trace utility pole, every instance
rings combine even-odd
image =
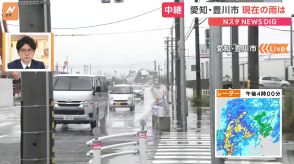
[[[200,50],[199,33],[199,18],[197,17],[196,16],[194,20],[195,36],[195,45],[196,67],[196,96],[194,91],[193,93],[194,94],[193,96],[198,98],[196,99],[200,99],[202,98],[201,91],[201,81],[200,72],[201,74],[200,65]],[[201,109],[197,109],[197,126],[196,128],[199,129],[201,128],[201,124],[198,120],[200,120],[202,116],[202,111]],[[198,1],[199,0],[195,0],[196,4]]]
[[[89,68],[90,66],[90,71],[89,71],[91,75],[91,63],[90,65]]]
[[[220,26],[210,26],[210,48],[210,72],[209,85],[210,91],[209,95],[210,99],[210,109],[211,107],[210,114],[210,124],[211,130],[210,128],[211,146],[211,163],[214,164],[224,164],[224,160],[219,158],[215,158],[215,109],[215,89],[221,89],[222,87],[222,53],[217,52],[217,48],[216,50],[217,45],[221,45],[222,43],[222,27]]]
[[[174,45],[173,41],[174,37],[173,39],[173,26],[171,29],[171,99],[172,107],[172,111],[174,111],[174,87],[173,89],[174,83],[174,52],[173,43]]]
[[[55,70],[56,74],[60,74],[57,72],[59,72],[58,67],[58,63],[56,61],[56,67],[55,65],[56,69],[56,72]]]
[[[22,86],[21,119],[21,164],[49,164],[54,163],[54,153],[53,151],[54,141],[52,136],[54,127],[53,110],[53,103],[52,76],[52,72],[22,72]],[[19,0],[20,32],[51,32],[50,9],[50,0]]]
[[[153,85],[155,85],[156,75],[157,74],[156,71],[156,59],[154,62],[154,70],[153,81]]]
[[[241,64],[242,66],[242,75],[243,73],[242,78],[243,80],[242,85],[245,90],[246,85],[245,87],[245,64],[246,64],[248,63],[243,63]]]
[[[181,110],[181,89],[180,68],[180,62],[179,47],[178,42],[179,44],[180,36],[180,18],[175,18],[175,76],[176,94],[176,113],[177,119],[181,124],[182,122],[182,114],[183,114]],[[180,0],[175,0],[175,2],[180,2]]]
[[[250,82],[250,88],[253,89],[258,89],[259,87],[259,60],[258,51],[259,50],[254,51],[250,51],[250,49],[249,48],[248,57],[248,79]],[[248,46],[256,46],[258,50],[258,47],[258,26],[249,26],[248,29]]]
[[[160,65],[158,65],[158,75],[159,87],[160,85],[160,80],[161,82],[160,75]]]
[[[239,61],[239,54],[240,53],[236,52],[235,46],[238,45],[238,26],[233,26],[230,28],[231,32],[231,38],[232,54],[232,86],[235,90],[236,89],[240,88],[240,84]]]
[[[200,71],[201,73],[200,66],[200,48],[199,43],[200,45],[199,40],[199,20],[197,16],[194,21],[195,35],[195,46],[196,54],[195,52],[196,56],[196,95],[197,99],[201,99],[201,82]],[[195,2],[198,2],[198,0],[195,0]]]
[[[178,43],[179,45],[179,49],[178,49],[180,57],[180,97],[181,107],[182,125],[183,131],[186,132],[187,130],[187,117],[188,113],[186,93],[186,75],[185,56],[185,30],[184,21],[184,17],[182,18],[180,18],[180,39]],[[184,0],[181,0],[181,2],[184,2]]]
[[[166,46],[167,54],[166,55],[167,65],[166,69],[167,69],[166,77],[167,81],[167,102],[169,102],[169,84],[170,86],[169,81],[169,37],[167,37],[166,40]]]
[[[67,75],[69,72],[68,67],[69,65],[68,60],[68,56],[67,54],[67,59],[65,60],[67,60],[66,64],[67,62],[66,67],[67,65]]]

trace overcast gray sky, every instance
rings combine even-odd
[[[126,0],[122,3],[116,3],[112,2],[108,4],[102,4],[100,0],[51,0],[51,14],[52,32],[57,35],[70,34],[90,34],[90,36],[55,36],[55,62],[62,66],[68,55],[70,68],[74,68],[74,72],[78,70],[82,71],[83,65],[87,65],[91,64],[93,72],[100,70],[112,72],[116,70],[120,73],[126,73],[129,69],[136,70],[143,68],[153,69],[153,61],[156,60],[162,67],[165,61],[166,53],[164,43],[164,38],[170,35],[170,28],[173,24],[173,18],[162,18],[160,9],[162,2],[168,2],[168,0]],[[260,42],[268,42],[283,41],[289,42],[289,32],[270,30],[260,26]],[[186,41],[186,55],[195,55],[194,30]],[[65,29],[57,29],[60,28],[69,28],[90,26],[104,24],[125,19],[145,13],[155,9],[159,9],[143,16],[113,24],[89,28]],[[247,44],[247,27],[240,27],[240,43]],[[200,26],[200,42],[204,44],[204,30],[208,27],[207,20]],[[192,20],[192,16],[186,14],[185,21],[185,33],[187,33]],[[224,28],[223,38],[223,42],[229,44],[229,28]],[[10,32],[18,32],[18,26],[9,26]],[[133,32],[136,31],[153,30],[156,29],[165,29],[156,31],[144,32]],[[289,27],[278,27],[276,28],[289,30]],[[7,23],[11,24],[19,24],[15,21]],[[199,18],[201,22],[205,18]]]
[[[57,62],[62,62],[68,54],[70,65],[75,66],[86,64],[96,65],[95,69],[103,69],[116,70],[119,72],[125,72],[131,69],[135,70],[139,68],[146,67],[153,68],[153,61],[156,60],[163,64],[165,51],[164,46],[164,37],[169,34],[169,30],[164,30],[152,32],[144,32],[121,34],[106,34],[109,33],[116,33],[137,31],[167,28],[171,27],[173,19],[161,18],[161,9],[140,17],[114,24],[91,28],[72,30],[63,30],[53,29],[54,34],[86,34],[101,33],[96,35],[81,37],[66,37],[60,36],[55,38],[55,53]],[[157,0],[150,0],[146,1],[140,0],[125,0],[124,3],[116,3],[102,4],[100,0],[51,0],[52,28],[67,27],[75,27],[88,26],[108,23],[132,17],[161,7],[161,1]]]

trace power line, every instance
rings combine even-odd
[[[272,29],[273,30],[286,32],[290,32],[290,30],[285,30],[271,27],[266,26],[262,26],[265,28]],[[294,31],[293,29],[292,32]]]
[[[158,28],[156,29],[152,29],[142,30],[130,31],[120,32],[104,33],[97,33],[81,34],[83,33],[77,34],[57,34],[53,35],[58,37],[61,36],[73,36],[71,37],[87,36],[102,35],[111,35],[126,34],[138,33],[147,32],[161,31],[166,30],[170,30],[170,28]],[[16,25],[10,24],[9,25],[14,26],[18,26],[20,25]],[[209,28],[207,27],[199,27],[202,28]],[[186,27],[184,28],[189,28],[190,30],[190,27]],[[176,27],[172,27],[173,29]]]
[[[123,19],[116,21],[107,23],[92,25],[87,26],[73,27],[61,27],[51,28],[54,29],[72,29],[70,30],[77,29],[83,29],[97,27],[103,26],[110,25],[126,21],[139,17],[143,16],[158,10],[162,8],[160,7],[155,9],[154,9],[144,13],[134,16],[124,19]],[[16,25],[8,24],[14,26]],[[19,26],[18,24],[17,26]]]
[[[188,35],[190,35],[190,34],[193,28],[192,27],[193,26],[193,23],[195,19],[195,17],[192,20],[189,27],[188,32],[186,33],[185,38],[187,38]],[[186,39],[185,40],[186,40]]]
[[[137,33],[148,32],[162,31],[166,30],[170,30],[170,28],[159,28],[157,29],[150,29],[144,30],[130,31],[120,32],[104,33],[97,33],[81,34],[83,33],[79,34],[57,34],[53,35],[58,37],[61,36],[70,36],[74,37],[87,36],[102,35],[112,35],[127,34]],[[190,27],[186,27],[184,28],[188,28]],[[202,28],[206,28],[208,27],[204,27]],[[172,28],[174,28],[173,26]]]
[[[185,36],[185,40],[188,39],[188,38],[194,29],[192,26],[194,21],[195,21],[195,16],[192,21],[188,31],[190,30],[191,31],[186,34],[189,34]],[[198,26],[202,24],[206,19],[205,19],[202,21],[203,20],[199,20],[203,22],[200,23],[198,25]],[[201,19],[203,19],[202,17]]]
[[[151,64],[147,66],[133,65],[135,66],[121,66],[118,68],[117,67],[115,68],[112,66],[106,66],[92,65],[91,63],[91,68],[94,69],[111,69],[111,68],[113,69],[128,68],[136,69],[137,68],[143,68],[141,67],[148,68],[153,68],[153,65]],[[79,69],[83,67],[85,65],[80,65],[72,64],[68,66],[70,68]],[[56,65],[58,66],[54,66],[57,67],[65,67],[62,65]]]
[[[170,28],[159,28],[157,29],[140,30],[136,31],[123,32],[107,33],[101,33],[85,34],[61,34],[63,35],[56,34],[56,36],[70,36],[72,35],[77,36],[81,35],[81,36],[98,35],[103,35],[120,34],[136,33],[145,32],[161,31],[164,30],[170,30]],[[278,31],[286,32],[290,32],[290,30],[285,30],[271,27],[265,26],[262,27]],[[194,19],[193,19],[191,24],[189,27],[184,27],[187,28],[188,28],[190,32],[187,32],[186,36],[189,37],[190,33],[195,29],[191,28],[191,25],[194,25],[193,24]],[[200,25],[208,18],[206,18],[200,23],[198,24]],[[198,27],[201,28],[209,28],[207,27]],[[294,30],[291,31],[294,32]],[[17,26],[19,25],[14,25]],[[171,27],[174,28],[176,27]]]
[[[189,33],[185,38],[185,41],[188,39],[194,28],[191,28],[190,32]]]
[[[190,32],[186,38],[184,39],[187,40],[188,39],[194,28],[192,28]],[[205,19],[201,21],[198,25],[199,26],[206,21],[207,18],[205,18]]]
[[[193,27],[187,37],[185,37],[185,40],[187,40],[194,29]],[[199,23],[198,26],[200,26],[203,22],[204,24],[204,21],[208,18],[203,19],[205,20],[201,20],[203,21]],[[194,21],[194,20],[193,19],[193,21]]]
[[[162,8],[160,7],[152,10],[138,15],[124,19],[112,22],[101,24],[86,26],[77,27],[61,28],[54,28],[57,29],[78,29],[89,28],[101,26],[109,25],[118,23],[130,20],[135,18],[140,17],[153,12],[158,10]]]
[[[97,66],[93,65],[91,65],[91,68],[94,69],[108,69],[106,70],[115,69],[135,69],[144,67],[144,68],[148,69],[152,69],[153,67],[152,65],[148,66],[138,66],[140,65],[136,66],[133,66],[129,67],[131,66],[125,67],[116,68],[110,67],[102,67],[98,65]],[[75,69],[79,69],[83,68],[83,65],[77,66],[79,65],[70,65],[67,67]],[[60,68],[61,68],[65,67],[61,65],[59,66],[54,66]]]
[[[153,67],[153,61],[149,61],[151,62],[134,63],[130,63],[116,64],[112,64],[98,65],[92,64],[93,69],[95,67],[112,67],[116,66],[125,67],[132,67],[145,66],[152,65]],[[76,67],[82,66],[78,64],[71,64],[71,66]]]
[[[101,35],[110,35],[125,34],[137,33],[148,32],[161,31],[166,30],[170,30],[170,28],[161,28],[157,29],[152,29],[144,30],[132,31],[120,32],[104,33],[98,33],[82,34],[56,34],[53,36],[86,36]]]
[[[139,67],[145,66],[143,67],[149,66],[151,67],[153,63],[149,63],[151,64],[143,64],[145,65],[140,64],[128,65],[111,65],[113,66],[109,65],[97,65],[91,64],[92,68],[114,68],[116,66],[120,68],[124,67],[128,68]],[[73,64],[69,66],[77,67],[79,67],[82,65],[77,64]]]

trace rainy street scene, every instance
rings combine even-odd
[[[1,12],[0,25],[0,164],[201,164],[294,164],[294,94],[293,35],[292,22],[294,10],[289,7],[294,4],[291,0],[258,0],[254,1],[240,0],[199,0],[191,1],[177,0],[173,1],[153,0],[146,1],[136,0],[0,0]]]

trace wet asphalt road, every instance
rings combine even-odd
[[[86,163],[90,158],[86,156],[87,151],[91,149],[85,145],[86,142],[94,137],[89,124],[72,124],[66,125],[56,124],[55,147],[55,160],[57,164],[61,163],[64,164],[71,164]],[[20,109],[19,105],[14,107],[4,108],[0,108],[0,154],[1,164],[16,164],[20,163]],[[129,108],[119,108],[113,112],[109,112],[107,119],[107,124],[105,128],[101,127],[98,129],[99,137],[102,136],[117,134],[122,133],[136,132],[140,130],[140,120],[143,115],[148,115],[153,101],[153,96],[149,88],[145,88],[145,100],[136,100],[136,108],[134,112],[130,112]],[[129,137],[119,138],[110,140],[105,142],[104,145],[106,145],[128,141],[133,141],[135,138]],[[116,158],[110,158],[103,161],[103,163],[108,164],[117,163],[117,160],[121,161],[120,157]],[[127,159],[123,161],[130,161],[137,160],[137,156],[129,155],[134,157],[134,160],[127,156],[121,156]],[[112,149],[107,152],[116,152],[120,149]]]
[[[55,149],[55,160],[57,164],[73,164],[86,163],[90,158],[86,156],[87,151],[91,149],[84,143],[94,137],[88,124],[75,125],[71,124],[64,126],[59,124],[56,126]],[[0,108],[0,164],[20,164],[20,107],[16,107]],[[99,136],[111,135],[115,134],[133,132],[137,132],[140,128],[140,119],[144,116],[148,115],[151,105],[154,100],[150,88],[145,88],[145,101],[138,100],[136,103],[136,110],[132,112],[125,108],[118,109],[114,112],[109,112],[107,119],[107,124],[106,128],[99,128],[98,130]],[[209,133],[209,109],[203,109],[201,119],[197,118],[197,114],[200,110],[194,108],[190,108],[190,112],[188,118],[189,131],[198,131],[203,133]],[[274,161],[264,162],[256,161],[254,162],[226,161],[227,164],[240,163],[255,163],[259,164],[264,163],[278,163],[289,164],[294,163],[293,156],[294,158],[294,143],[283,143],[283,162]],[[125,155],[123,156],[109,158],[102,160],[102,164],[110,164],[125,163],[134,164],[140,162],[138,155]],[[114,139],[105,142],[104,145],[129,141],[133,141],[137,138],[131,137],[122,137]],[[147,124],[148,135],[155,137],[158,134],[152,131],[150,118]],[[104,153],[117,152],[122,150],[127,150],[130,148],[124,147],[122,148],[118,148],[112,149]],[[176,120],[173,119],[172,127],[175,127],[171,130],[176,132]],[[152,138],[149,138],[149,143],[152,143]],[[175,116],[177,113],[171,113]],[[201,122],[201,125],[197,124]]]
[[[94,137],[91,131],[90,126],[86,124],[76,125],[72,124],[65,126],[57,124],[56,129],[56,138],[55,142],[56,148],[56,163],[64,163],[73,164],[84,163],[90,159],[90,158],[86,156],[87,151],[91,149],[85,145],[85,142],[93,138]],[[98,130],[99,137],[104,136],[118,134],[123,133],[138,132],[140,129],[140,119],[150,111],[151,105],[153,101],[153,97],[150,88],[145,88],[145,100],[136,100],[136,107],[134,112],[131,112],[129,108],[118,108],[112,112],[108,112],[106,128],[100,127]],[[126,156],[109,158],[102,161],[103,164],[114,164],[120,161],[130,162],[133,163],[133,160],[137,160],[137,156],[131,155]],[[103,145],[107,145],[124,142],[132,141],[136,138],[132,137],[119,137],[121,138],[112,139],[103,143]],[[121,150],[118,148],[107,151],[106,153],[114,152],[118,152]],[[131,160],[129,156],[135,156]],[[127,148],[121,148],[124,149],[129,149]]]

